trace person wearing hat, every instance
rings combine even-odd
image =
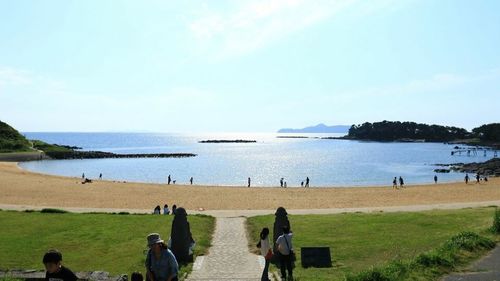
[[[178,264],[176,259],[172,252],[168,248],[158,233],[152,233],[147,236],[147,240],[149,249],[146,259],[145,263],[147,275],[148,280],[153,281],[177,281],[178,268]]]

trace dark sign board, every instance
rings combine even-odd
[[[331,256],[329,247],[301,247],[301,259],[302,267],[306,268],[307,267],[332,267]]]

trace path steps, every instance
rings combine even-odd
[[[442,281],[500,281],[500,247],[498,244],[489,254],[473,264],[471,268],[470,272],[464,273],[457,273],[446,276]]]
[[[263,257],[250,253],[248,249],[248,241],[246,235],[245,222],[245,218],[241,217],[218,217],[216,220],[216,225],[211,247],[208,254],[209,255],[197,257],[193,266],[193,270],[186,280],[191,281],[209,281],[224,280],[247,281],[255,281],[260,280],[261,275],[264,265],[264,261]]]

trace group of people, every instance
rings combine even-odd
[[[165,204],[163,208],[163,215],[169,215],[171,213],[173,215],[177,214],[176,213],[177,207],[175,204],[172,206],[172,210],[170,211],[168,204]],[[158,215],[162,214],[160,205],[158,205],[154,208],[153,213],[153,214]]]
[[[172,182],[172,184],[176,184],[176,180],[173,180],[171,176],[172,175],[168,175],[167,180],[167,185],[170,185]],[[190,177],[189,181],[191,186],[192,184],[193,186],[194,179],[193,177]]]
[[[267,281],[271,280],[268,277],[269,265],[274,256],[277,257],[273,260],[277,260],[279,263],[282,280],[288,280],[293,280],[293,268],[292,264],[294,256],[292,240],[292,233],[287,225],[282,228],[283,234],[279,236],[274,243],[276,251],[274,251],[270,244],[269,237],[269,228],[265,227],[262,230],[260,234],[260,240],[257,246],[260,250],[261,255],[265,258],[265,266],[262,273],[261,281]],[[287,271],[288,273],[288,279],[287,278]]]
[[[477,173],[475,177],[476,179],[476,183],[479,184],[481,180],[483,180],[486,182],[488,181],[488,177],[486,175],[481,179],[481,177],[479,173]],[[466,174],[464,178],[465,183],[468,184],[470,180],[470,178],[468,174]]]
[[[82,184],[88,183],[92,183],[92,179],[87,178],[85,177],[85,173],[82,173]],[[103,176],[101,172],[99,175],[99,180],[103,180],[102,179]]]
[[[310,181],[309,177],[306,177],[305,181],[302,181],[301,183],[301,187],[307,187],[305,188],[309,187],[309,183]],[[285,188],[287,188],[287,182],[283,180],[285,179],[283,178],[281,178],[280,181],[280,187]]]
[[[401,188],[405,187],[404,186],[404,181],[402,177],[400,176],[399,175],[399,181],[398,178],[396,177],[394,177],[393,182],[393,189],[398,189],[398,180],[399,182],[400,189]]]
[[[305,181],[302,181],[301,183],[301,187],[309,187],[309,183],[310,181],[309,177],[306,177]],[[287,183],[284,179],[283,177],[281,178],[280,179],[280,187],[283,188],[287,188]],[[251,179],[252,178],[248,177],[247,182],[247,187],[251,187]],[[305,186],[304,184],[305,182]]]
[[[158,233],[152,233],[147,236],[147,241],[149,249],[147,254],[145,263],[147,280],[152,281],[178,281],[178,276],[179,266],[176,257],[162,239]],[[55,280],[60,281],[77,281],[78,277],[68,268],[62,265],[62,254],[57,250],[50,250],[43,256],[43,261],[46,271],[45,281]],[[144,279],[143,275],[137,271],[131,274],[131,281],[143,281]]]
[[[398,181],[400,182],[399,183],[400,187],[404,187],[404,181],[402,177],[400,175],[399,180],[397,178],[398,177],[394,177],[393,182],[393,188],[396,189],[398,188]],[[481,178],[481,176],[478,172],[475,177],[476,181],[476,183],[480,183],[481,180],[484,180],[484,182],[488,182],[488,178],[485,174],[483,178]],[[470,178],[467,172],[464,178],[464,182],[467,184],[469,183],[470,179]],[[434,178],[434,183],[437,184],[438,180],[438,179],[437,175],[434,175],[433,180]]]

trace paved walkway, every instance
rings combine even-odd
[[[486,256],[481,259],[473,264],[471,268],[471,272],[464,273],[460,273],[452,274],[444,278],[443,281],[500,281],[500,248],[497,244],[497,247]]]
[[[241,217],[234,217],[230,218],[217,218],[215,231],[211,247],[207,256],[203,256],[197,257],[193,267],[193,272],[188,276],[187,280],[191,281],[198,280],[208,281],[209,280],[250,280],[254,281],[259,280],[263,269],[263,258],[249,252],[245,228],[245,218]]]
[[[455,209],[472,208],[494,206],[500,206],[500,201],[484,201],[482,202],[448,203],[437,204],[417,205],[390,206],[372,207],[342,208],[320,209],[287,209],[288,214],[296,215],[319,214],[331,214],[348,213],[361,212],[365,213],[378,212],[412,212],[432,210],[438,209],[442,210],[447,209]],[[40,210],[44,208],[55,208],[77,213],[99,212],[112,213],[124,212],[135,213],[152,213],[153,210],[122,208],[118,209],[114,208],[95,208],[73,207],[43,206],[24,205],[0,204],[0,209],[5,210],[14,210],[18,211],[31,210]],[[193,210],[185,210],[190,214],[203,214],[218,217],[236,217],[240,216],[247,217],[274,214],[276,209],[271,210],[207,210],[203,211]]]

